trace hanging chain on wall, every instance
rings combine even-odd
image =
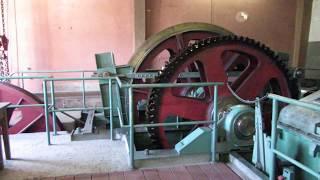
[[[0,0],[1,12],[2,30],[2,35],[0,35],[0,76],[8,76],[9,74],[8,54],[8,43],[9,41],[6,35],[6,30],[5,17],[4,0]],[[4,81],[8,82],[8,80],[2,80],[0,81]]]

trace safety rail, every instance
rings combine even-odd
[[[218,87],[224,84],[221,82],[211,82],[189,83],[178,83],[140,84],[136,84],[122,83],[119,77],[115,76],[101,77],[86,77],[85,78],[83,74],[82,77],[70,78],[56,78],[47,76],[23,76],[13,77],[15,76],[4,77],[7,79],[33,79],[39,77],[41,77],[42,81],[42,88],[44,104],[30,105],[14,105],[11,107],[22,107],[43,106],[45,111],[45,120],[47,141],[48,145],[51,145],[51,141],[49,125],[49,113],[52,113],[53,129],[54,135],[58,134],[57,133],[56,128],[56,112],[74,111],[91,109],[99,110],[97,109],[109,110],[110,116],[110,139],[114,140],[113,139],[113,108],[112,85],[115,84],[120,88],[124,88],[128,89],[129,99],[129,125],[124,125],[122,118],[119,118],[120,126],[123,127],[129,128],[129,146],[130,166],[134,169],[134,129],[140,127],[152,127],[171,126],[188,125],[209,124],[213,125],[212,129],[211,156],[212,161],[216,161],[216,145],[217,133],[216,129],[217,127],[218,113],[217,115],[218,105],[217,101],[218,99]],[[213,96],[213,104],[212,119],[204,121],[181,122],[171,123],[138,124],[134,124],[133,107],[133,89],[144,88],[165,88],[188,87],[206,87],[213,87],[214,91]],[[55,97],[54,82],[57,81],[83,81],[83,108],[55,108]],[[110,107],[85,107],[85,94],[84,81],[89,81],[91,80],[108,80],[109,99],[109,103]],[[67,70],[63,71],[34,71],[18,72],[23,75],[26,73],[57,73],[80,72],[85,73],[82,71],[70,71]],[[48,84],[50,82],[50,88],[51,102],[49,105]],[[115,107],[117,108],[119,114],[119,107]],[[94,71],[85,71],[88,72],[96,72]]]
[[[208,124],[213,124],[212,130],[211,155],[211,161],[216,161],[216,144],[217,134],[216,127],[217,129],[218,112],[217,114],[218,108],[218,87],[224,84],[221,82],[213,82],[191,83],[173,83],[175,84],[170,83],[148,84],[123,84],[119,78],[115,77],[116,81],[117,81],[120,88],[127,88],[129,96],[129,125],[127,126],[129,129],[129,159],[130,167],[134,169],[134,151],[135,153],[134,146],[134,128],[141,127],[150,127],[173,126],[185,125]],[[213,106],[212,119],[208,121],[199,121],[187,122],[165,123],[144,124],[140,124],[134,125],[133,107],[133,89],[140,88],[164,88],[187,87],[203,87],[206,86],[214,86],[213,102]]]
[[[49,78],[49,76],[13,76],[18,73],[13,73],[8,76],[2,76],[1,75],[0,80],[12,80],[23,79],[21,80],[26,79],[36,79],[41,80]],[[34,107],[45,107],[45,106],[44,102],[43,104],[36,104],[20,105],[12,104],[7,107],[9,108],[17,108]],[[47,104],[51,106],[53,105],[51,104]]]
[[[34,71],[28,70],[30,71],[18,71],[11,74],[8,76],[12,76],[16,74],[20,77],[21,81],[21,88],[24,88],[24,80],[26,79],[30,79],[31,76],[25,76],[25,74],[48,74],[46,73],[54,74],[69,73],[67,74],[74,73],[81,73],[81,78],[85,78],[85,73],[97,73],[97,70],[48,70],[38,71]],[[85,86],[85,82],[86,81],[82,80],[81,93],[82,91],[82,104],[84,108],[86,105],[86,101]],[[28,78],[23,78],[26,77]]]
[[[317,178],[320,179],[320,173],[313,170],[305,165],[277,150],[276,148],[277,138],[278,108],[278,103],[281,102],[290,104],[314,110],[320,112],[320,106],[315,104],[311,103],[304,102],[288,98],[273,94],[268,94],[268,98],[272,99],[272,120],[271,141],[271,166],[270,170],[269,177],[270,180],[274,180],[275,178],[275,174],[276,170],[275,161],[276,155],[288,161],[296,166],[312,175]]]
[[[51,145],[50,131],[49,128],[49,113],[52,113],[53,127],[53,131],[54,135],[57,135],[56,126],[56,112],[76,111],[87,110],[109,110],[110,116],[110,137],[113,141],[113,111],[112,107],[113,106],[107,107],[86,107],[84,103],[82,108],[56,108],[55,99],[55,95],[54,82],[57,81],[81,81],[104,80],[109,80],[109,102],[112,106],[112,77],[81,77],[79,78],[49,78],[43,79],[43,93],[44,101],[45,107],[44,105],[45,114],[47,141],[48,145]],[[50,105],[49,107],[48,98],[48,83],[50,83],[51,107]],[[82,102],[85,103],[85,101]],[[85,89],[84,92],[85,94]]]
[[[47,82],[60,81],[66,81],[87,80],[108,80],[109,92],[109,101],[110,107],[103,107],[104,109],[108,109],[110,114],[110,136],[113,140],[113,122],[112,118],[113,116],[112,97],[112,85],[114,81],[115,81],[119,88],[127,88],[129,96],[129,125],[124,125],[122,120],[120,117],[120,123],[121,127],[125,127],[129,128],[129,146],[130,166],[134,169],[134,128],[141,127],[149,127],[172,126],[186,125],[207,124],[213,124],[212,139],[211,157],[212,161],[217,161],[215,156],[216,152],[216,130],[218,114],[217,115],[218,105],[217,101],[218,99],[218,87],[224,84],[220,82],[213,82],[191,83],[176,83],[174,84],[170,83],[148,84],[134,84],[122,83],[119,77],[114,77],[111,76],[107,77],[101,77],[79,78],[48,78],[43,80],[43,84],[44,100],[46,105],[48,101],[47,90]],[[182,122],[172,123],[165,123],[143,124],[134,125],[133,108],[133,89],[140,88],[162,88],[185,87],[203,87],[206,86],[213,86],[214,88],[213,103],[214,101],[214,108],[211,120],[205,121]],[[46,126],[48,128],[49,121],[48,116],[50,112],[54,113],[58,111],[54,109],[50,110],[48,105],[45,106],[46,122]],[[50,130],[47,128],[47,134],[48,144],[50,144]],[[51,90],[51,94],[54,94],[54,90],[55,89]],[[53,100],[53,107],[55,105]]]

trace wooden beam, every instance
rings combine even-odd
[[[306,62],[306,55],[307,51],[309,34],[310,28],[312,10],[312,6],[313,0],[297,0],[296,3],[296,13],[294,41],[293,56],[291,64],[292,67],[304,67]]]

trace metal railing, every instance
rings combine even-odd
[[[281,152],[276,149],[277,138],[278,108],[278,102],[282,102],[314,110],[320,112],[320,106],[310,103],[300,101],[288,98],[273,94],[269,94],[268,97],[273,100],[272,101],[272,120],[271,141],[271,166],[270,170],[269,177],[270,180],[274,180],[276,173],[275,175],[276,170],[275,161],[276,156],[278,156],[288,161],[296,166],[312,175],[317,178],[320,179],[320,173],[313,170],[305,165],[290,157]]]
[[[0,80],[16,80],[33,79],[43,80],[45,79],[50,77],[48,76],[16,76],[18,75],[14,76],[14,75],[19,73],[13,73],[8,76],[4,77],[0,77]],[[45,107],[45,103],[41,104],[30,104],[26,105],[12,104],[7,107],[9,108],[17,108],[34,107]],[[52,104],[48,104],[48,106],[52,106]]]
[[[53,129],[54,135],[57,135],[56,126],[56,112],[75,111],[88,110],[92,109],[99,110],[108,110],[108,107],[93,107],[95,108],[86,107],[86,97],[85,80],[100,80],[105,78],[89,77],[85,77],[85,73],[92,72],[93,74],[97,70],[53,70],[51,71],[22,71],[13,73],[8,76],[4,77],[0,77],[0,80],[21,80],[22,84],[21,88],[24,88],[24,80],[33,80],[35,79],[42,80],[42,91],[44,104],[14,105],[7,106],[9,108],[13,108],[36,107],[43,107],[45,111],[45,121],[47,137],[47,142],[49,146],[51,143],[49,127],[49,113],[52,113]],[[56,109],[55,105],[55,94],[54,81],[77,81],[75,80],[82,81],[81,91],[82,93],[82,108],[62,108]],[[54,78],[50,76],[38,76],[40,75],[32,76],[26,76],[26,74],[43,74],[43,73],[47,74],[48,73],[81,73],[81,77],[77,78]],[[50,82],[50,88],[51,102],[49,102],[48,94],[47,90],[48,90],[47,82]],[[110,95],[109,98],[113,98]]]
[[[140,127],[149,127],[172,126],[186,125],[209,124],[213,124],[212,139],[211,157],[212,161],[216,161],[216,148],[217,130],[216,132],[218,113],[217,115],[218,105],[217,101],[218,99],[218,86],[224,85],[223,83],[217,82],[190,83],[178,83],[174,84],[170,83],[152,84],[126,84],[122,83],[118,77],[91,77],[89,78],[48,78],[43,80],[43,88],[44,95],[45,107],[47,134],[48,144],[50,144],[50,131],[48,127],[49,123],[48,117],[50,112],[54,113],[59,111],[59,109],[50,109],[48,105],[47,82],[60,81],[65,81],[88,80],[108,80],[109,92],[109,101],[110,107],[100,107],[103,109],[108,109],[110,114],[110,136],[113,140],[113,117],[112,96],[112,85],[115,80],[115,84],[119,86],[119,88],[124,88],[128,89],[129,103],[129,125],[124,125],[122,120],[123,119],[119,118],[120,126],[129,128],[129,152],[130,166],[134,169],[134,129]],[[213,97],[214,108],[211,120],[203,121],[182,122],[170,123],[139,124],[135,125],[133,113],[134,113],[133,104],[133,89],[142,88],[163,88],[186,87],[203,87],[206,86],[214,86]],[[52,90],[50,94],[55,94]],[[72,108],[70,109],[63,109],[66,110],[73,110]],[[54,107],[54,101],[52,107]],[[117,109],[119,107],[115,107]],[[52,123],[55,124],[55,122]]]
[[[85,81],[100,80],[109,80],[109,99],[112,104],[112,78],[110,77],[80,77],[78,78],[49,78],[43,79],[43,96],[45,107],[44,105],[45,115],[46,127],[47,141],[48,145],[51,145],[51,142],[49,126],[49,114],[52,113],[53,120],[52,125],[53,123],[53,129],[54,135],[57,135],[56,126],[56,112],[76,111],[87,110],[109,110],[110,116],[110,137],[113,141],[113,112],[112,106],[107,107],[101,106],[103,107],[87,107],[85,103],[85,101],[83,101],[83,107],[81,108],[56,108],[55,99],[55,93],[54,86],[55,86],[54,82],[59,81],[79,81],[79,80],[83,82]],[[48,83],[50,83],[50,86],[51,104],[49,107],[48,88]],[[83,87],[83,94],[85,94],[85,90]],[[85,100],[85,95],[84,98]]]
[[[151,127],[172,126],[189,125],[208,124],[212,124],[212,129],[211,156],[211,161],[216,161],[216,149],[217,129],[218,112],[218,102],[217,104],[218,96],[218,87],[224,84],[220,82],[211,82],[189,83],[178,83],[140,84],[136,84],[122,83],[119,77],[114,76],[112,77],[84,77],[84,71],[71,71],[65,70],[67,71],[34,71],[18,72],[23,76],[11,77],[6,77],[9,79],[32,79],[40,76],[24,76],[27,73],[61,73],[78,72],[82,72],[82,76],[75,78],[56,78],[45,76],[41,77],[42,81],[42,88],[44,104],[34,105],[27,105],[30,106],[43,106],[45,111],[45,120],[47,141],[48,145],[51,145],[51,141],[49,123],[49,114],[52,113],[52,117],[53,130],[54,134],[57,134],[56,127],[56,112],[75,111],[93,109],[109,110],[110,116],[110,139],[114,140],[113,139],[113,108],[117,109],[119,114],[119,107],[112,107],[113,103],[112,90],[112,85],[114,84],[121,88],[125,88],[128,90],[129,98],[129,125],[124,125],[121,115],[119,116],[120,126],[129,128],[129,148],[130,166],[134,169],[134,129],[140,127]],[[134,120],[133,97],[133,89],[144,88],[166,88],[189,87],[213,87],[213,106],[212,119],[208,120],[187,122],[165,123],[143,124],[134,124]],[[54,81],[83,81],[83,87],[82,89],[83,93],[83,108],[55,108],[55,91],[54,87],[55,85]],[[85,107],[85,93],[84,82],[91,80],[108,80],[109,99],[109,103],[110,107]],[[48,83],[50,83],[50,91],[51,105],[49,102],[48,87]],[[96,72],[94,71],[85,71],[86,72]],[[15,105],[14,107],[23,107]]]
[[[208,124],[213,124],[212,130],[211,155],[211,161],[216,161],[216,148],[217,134],[216,127],[217,129],[218,112],[217,114],[218,108],[218,87],[224,84],[220,82],[213,82],[191,83],[173,83],[175,84],[170,83],[148,84],[123,84],[119,78],[115,77],[117,81],[120,88],[127,88],[129,96],[129,126],[125,126],[129,128],[129,163],[131,168],[134,168],[134,129],[140,127],[151,127],[172,126],[187,125]],[[180,122],[172,123],[164,123],[144,124],[140,124],[134,125],[134,118],[133,111],[134,113],[133,104],[133,89],[140,88],[165,88],[188,87],[204,87],[207,86],[214,86],[213,97],[213,108],[212,119],[205,121]],[[119,123],[122,124],[124,123]]]
[[[97,70],[45,70],[43,71],[18,71],[11,74],[10,75],[10,76],[19,75],[17,76],[21,81],[21,85],[19,84],[20,87],[24,89],[24,80],[29,79],[33,79],[32,76],[24,76],[27,74],[60,74],[64,73],[71,74],[69,73],[75,74],[80,73],[80,78],[84,78],[86,73],[97,73]],[[84,108],[86,105],[86,97],[85,90],[86,92],[85,85],[85,80],[82,80],[81,90],[82,96],[82,103]],[[46,76],[48,78],[52,76]],[[38,77],[37,75],[36,77]],[[78,79],[80,80],[82,79]]]

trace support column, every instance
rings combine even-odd
[[[310,28],[312,10],[312,6],[313,0],[297,0],[296,3],[296,11],[295,30],[294,41],[293,56],[291,64],[291,67],[304,67],[306,62],[306,55],[307,51],[309,34]]]
[[[146,27],[145,8],[145,0],[135,0],[133,1],[134,11],[134,43],[133,47],[134,46],[133,50],[135,51],[136,49],[140,47],[141,44],[145,41],[146,35]]]

